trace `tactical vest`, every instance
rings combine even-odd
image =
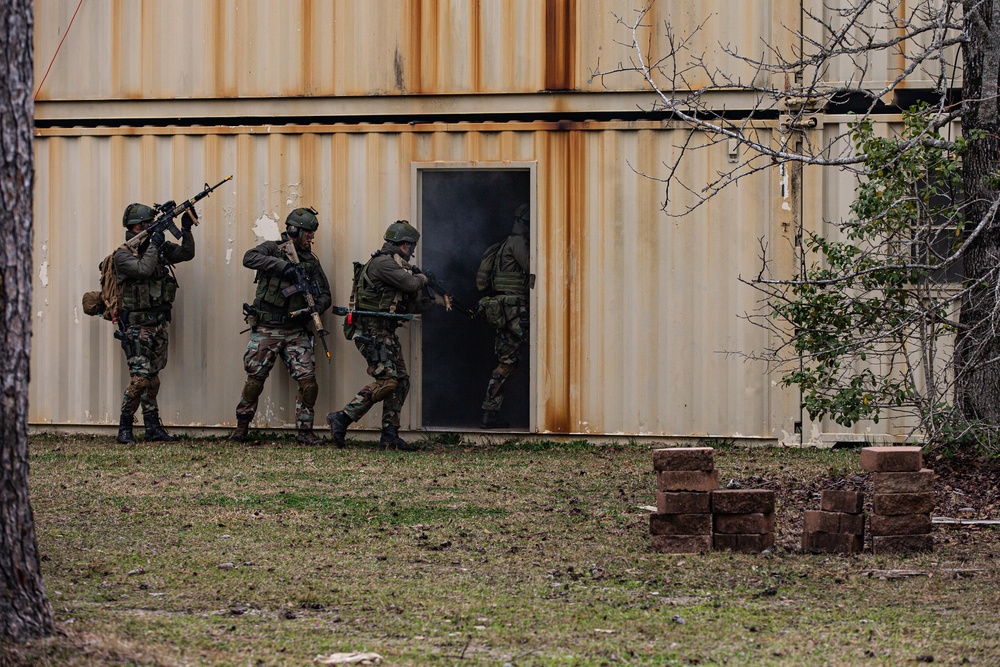
[[[178,284],[169,266],[160,263],[149,278],[141,279],[127,279],[122,285],[122,297],[125,310],[129,312],[128,324],[149,325],[170,320],[170,310],[175,299]]]
[[[282,294],[284,290],[294,285],[294,282],[282,278],[279,274],[265,273],[258,271],[255,280],[257,285],[254,304],[258,311],[258,322],[262,324],[278,324],[290,321],[289,313],[306,308],[307,306],[304,295],[301,291],[296,292],[287,297]],[[319,263],[314,256],[308,259],[301,259],[299,266],[310,276],[315,274],[319,267]]]
[[[384,284],[377,284],[368,274],[371,263],[381,255],[389,255],[395,257],[390,253],[383,251],[377,251],[358,273],[355,288],[355,303],[353,307],[359,310],[386,312],[408,312],[404,309],[399,308],[404,296],[401,291]]]

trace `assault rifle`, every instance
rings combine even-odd
[[[163,231],[170,231],[173,236],[179,239],[182,234],[174,223],[174,218],[189,210],[192,212],[193,224],[198,226],[199,222],[194,207],[197,202],[206,197],[226,182],[232,179],[232,174],[213,186],[209,186],[206,182],[205,188],[190,199],[178,204],[171,201],[157,207],[159,214],[149,226],[124,243],[133,254],[138,256],[138,248],[153,234]]]
[[[332,358],[325,338],[329,333],[324,327],[317,309],[315,296],[319,293],[319,287],[316,280],[307,275],[301,267],[297,251],[292,238],[278,246],[295,269],[295,283],[282,291],[281,295],[287,298],[296,293],[301,293],[307,305],[305,308],[289,313],[292,318],[308,314],[311,318],[315,334],[319,337],[329,362]]]
[[[377,317],[402,320],[412,320],[414,316],[410,313],[397,313],[378,311],[357,310],[339,306],[332,306],[332,314],[347,317],[347,324],[355,324],[354,318],[359,317]]]
[[[471,318],[475,317],[475,311],[464,305],[454,296],[452,292],[446,288],[435,275],[427,271],[420,271],[428,278],[427,288],[432,291],[438,294],[443,298],[446,311],[456,310],[460,313]],[[415,273],[419,271],[415,269]]]

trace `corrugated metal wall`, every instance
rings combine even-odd
[[[352,96],[417,94],[527,93],[549,90],[647,90],[641,78],[624,76],[590,80],[595,68],[610,69],[633,56],[629,47],[615,42],[632,38],[616,20],[633,21],[638,2],[630,0],[294,0],[92,0],[83,4],[38,99],[42,100],[268,98],[296,96]],[[781,25],[797,15],[797,4],[767,0],[705,0],[696,4],[685,0],[657,1],[644,23],[656,30],[640,32],[641,42],[662,55],[668,47],[663,21],[671,21],[677,35],[693,34],[688,54],[706,54],[709,69],[720,63],[722,43],[744,54],[760,52],[762,43],[784,45],[791,36]],[[36,0],[36,82],[40,82],[78,4],[77,0]],[[691,87],[706,85],[703,73],[688,72]],[[752,69],[744,65],[734,74],[752,77]]]
[[[172,328],[171,361],[163,375],[162,410],[167,423],[197,426],[230,425],[243,378],[240,304],[252,296],[252,273],[241,266],[241,255],[294,206],[313,205],[321,212],[317,251],[325,263],[337,303],[347,301],[351,262],[377,249],[386,224],[400,217],[419,219],[412,207],[411,162],[537,163],[537,236],[533,253],[538,282],[535,292],[537,431],[773,437],[796,417],[787,396],[773,388],[761,365],[729,359],[726,352],[760,349],[763,334],[737,316],[753,307],[753,295],[736,278],[757,272],[758,237],[770,237],[780,202],[777,186],[765,173],[709,205],[699,217],[669,220],[659,209],[662,185],[633,172],[661,176],[679,138],[657,123],[588,124],[510,124],[425,127],[397,126],[345,126],[256,129],[39,131],[37,138],[36,298],[30,421],[41,424],[115,424],[127,372],[110,324],[80,313],[79,294],[97,283],[97,262],[122,239],[121,212],[129,202],[183,198],[233,172],[236,178],[204,202],[196,259],[177,268],[182,287]],[[319,362],[320,412],[341,406],[366,381],[361,358],[341,336],[333,335],[333,366]],[[288,423],[294,387],[277,371],[266,389],[260,418],[275,426]],[[684,167],[689,181],[710,171],[724,145],[693,154]],[[328,316],[327,327],[336,332],[338,320]],[[406,426],[415,426],[416,402]]]

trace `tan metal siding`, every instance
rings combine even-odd
[[[35,28],[35,81],[41,83],[49,64],[53,65],[38,100],[128,99],[145,100],[497,93],[534,93],[545,90],[610,91],[646,91],[645,83],[635,75],[591,80],[592,72],[635,59],[630,47],[616,43],[632,37],[616,19],[633,20],[636,3],[630,0],[370,0],[363,2],[304,0],[164,0],[84,2],[54,62],[53,57],[78,4],[77,0],[37,0]],[[763,43],[784,47],[791,36],[781,25],[789,4],[765,0],[743,0],[736,8],[731,0],[662,0],[653,6],[639,39],[656,57],[665,55],[669,46],[663,22],[670,21],[676,37],[691,37],[681,62],[704,55],[709,71],[723,64],[735,77],[752,78],[753,67],[737,64],[721,53],[723,44],[749,56],[763,53]],[[692,89],[707,85],[706,73],[692,70],[685,80]]]
[[[775,392],[760,365],[735,361],[723,353],[759,345],[763,335],[737,316],[753,307],[753,295],[735,282],[738,275],[756,272],[757,236],[767,236],[778,201],[771,178],[759,175],[689,218],[669,219],[660,210],[663,186],[632,171],[660,176],[679,139],[673,131],[652,123],[589,123],[556,125],[539,123],[444,126],[306,126],[295,128],[144,130],[39,131],[37,139],[35,328],[30,420],[37,424],[114,424],[127,372],[108,323],[81,315],[79,294],[96,286],[97,262],[121,240],[120,212],[128,202],[184,197],[232,172],[236,179],[203,202],[196,259],[176,268],[181,285],[160,402],[167,423],[196,426],[230,425],[243,379],[240,304],[252,297],[252,274],[241,266],[242,254],[259,240],[253,229],[281,219],[295,205],[316,205],[322,222],[316,242],[338,304],[348,299],[351,263],[378,247],[386,223],[400,217],[412,218],[412,162],[537,162],[536,315],[535,385],[537,430],[547,432],[775,437],[790,427],[771,416]],[[361,359],[339,332],[340,318],[326,316],[334,362],[318,361],[319,415],[346,402],[366,380]],[[290,424],[294,387],[278,368],[266,387],[259,419],[270,425]],[[713,171],[712,161],[726,158],[723,146],[692,154],[684,173],[693,180]],[[408,414],[410,427],[419,412],[415,401]]]

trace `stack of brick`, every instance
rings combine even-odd
[[[930,514],[934,507],[934,474],[932,470],[923,468],[921,448],[916,446],[870,447],[861,450],[861,466],[870,473],[873,490],[873,501],[869,524],[873,553],[897,552],[928,551],[933,549]]]
[[[821,509],[805,511],[802,538],[802,550],[806,552],[855,553],[863,551],[865,519],[863,511],[864,503],[864,496],[862,492],[846,490],[823,490],[821,494]]]
[[[774,491],[761,489],[727,489],[713,491],[711,495],[711,503],[713,518],[713,549],[718,550],[727,550],[748,553],[758,553],[774,545],[774,520],[775,497]]]
[[[710,448],[668,448],[655,450],[653,454],[653,464],[657,479],[656,504],[657,512],[650,517],[650,530],[653,548],[657,551],[667,553],[689,553],[708,552],[712,547],[711,491],[718,489],[718,474],[714,467],[714,450]]]

